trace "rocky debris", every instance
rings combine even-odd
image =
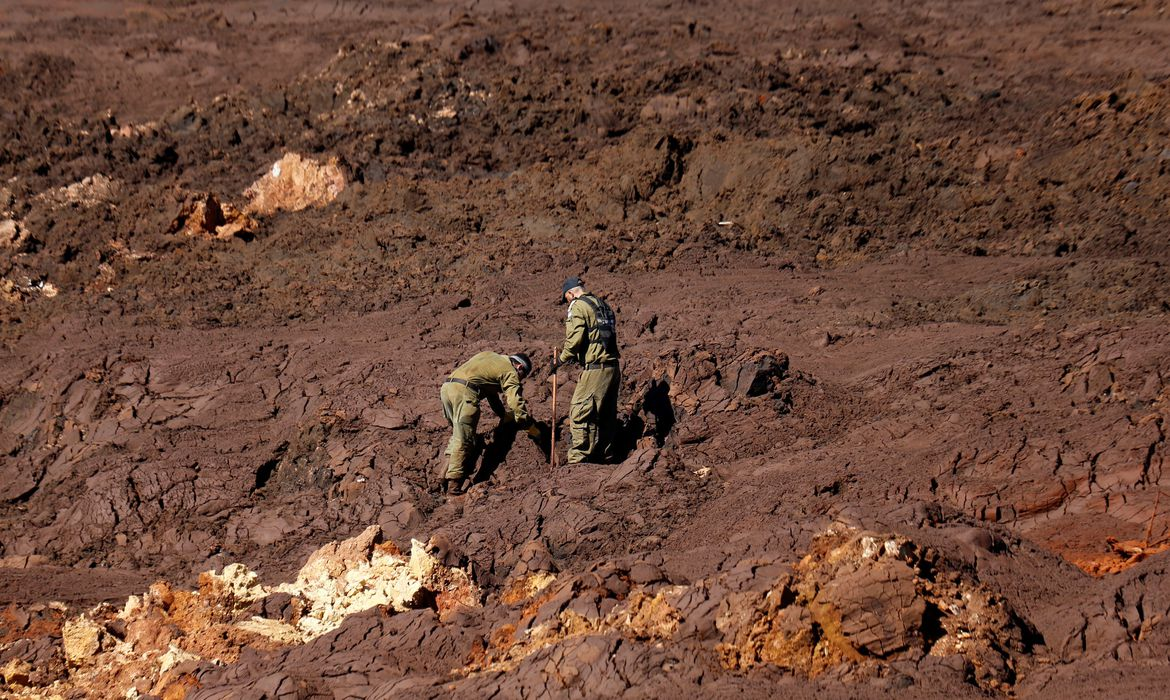
[[[181,233],[188,236],[226,239],[234,236],[248,239],[253,235],[258,225],[256,221],[229,203],[221,203],[214,194],[203,194],[195,197],[184,204],[170,226],[170,233]]]
[[[670,644],[673,649],[697,643],[703,655],[713,655],[725,669],[742,673],[765,665],[813,678],[831,671],[838,677],[866,678],[895,663],[938,657],[985,690],[1009,692],[1016,681],[1019,664],[1028,658],[1033,633],[1003,599],[928,548],[922,549],[906,538],[836,526],[814,538],[810,553],[790,567],[775,561],[743,561],[730,572],[683,585],[669,583],[655,565],[642,561],[626,567],[601,567],[594,573],[569,578],[548,587],[533,589],[527,599],[512,595],[501,602],[520,607],[521,617],[494,628],[480,658],[462,673],[508,672],[549,648],[568,645],[575,638],[617,635],[634,643]]]
[[[25,279],[19,282],[6,278],[0,278],[0,301],[15,306],[37,298],[56,298],[60,292],[56,285],[45,279]]]
[[[528,597],[506,595],[502,602],[521,607],[519,619],[499,625],[491,632],[488,643],[479,658],[462,672],[467,673],[508,671],[514,669],[528,657],[577,637],[616,633],[640,640],[667,640],[678,630],[679,614],[667,601],[675,600],[685,589],[665,587],[662,583],[650,589],[632,582],[629,568],[609,565],[600,567],[593,573],[568,578],[551,585],[530,587]],[[518,587],[511,585],[508,592],[518,592]]]
[[[27,231],[16,221],[12,219],[4,219],[0,221],[0,247],[12,250],[20,250],[28,239],[29,235]]]
[[[500,682],[519,693],[538,686],[569,694],[611,685],[616,694],[659,673],[683,683],[700,669],[708,684],[733,675],[753,676],[765,668],[799,677],[830,677],[855,685],[897,675],[911,684],[936,672],[989,691],[1011,692],[1029,661],[1035,634],[1003,598],[930,547],[921,547],[905,537],[836,525],[814,538],[805,557],[792,564],[777,558],[748,558],[690,583],[675,580],[654,558],[601,563],[585,574],[552,576],[537,544],[522,558],[515,577],[482,607],[444,614],[437,594],[428,606],[396,613],[393,601],[365,614],[357,611],[382,554],[374,529],[319,550],[297,581],[299,595],[263,586],[242,566],[202,576],[199,592],[181,592],[161,583],[108,618],[99,632],[101,652],[71,664],[71,675],[56,688],[76,687],[83,674],[105,667],[101,682],[125,682],[126,669],[135,668],[138,692],[166,693],[168,688],[205,687],[205,692],[257,692],[278,675],[282,683],[318,692],[370,694],[374,688],[400,684],[412,672],[418,685],[471,694]],[[297,616],[324,606],[317,587],[332,594],[343,589],[354,603],[341,623],[319,635],[280,636],[298,628]],[[410,562],[398,555],[396,567],[431,581],[464,573],[444,568],[416,543]],[[250,617],[259,608],[299,613]],[[620,645],[622,673],[607,665]],[[367,571],[362,588],[354,585],[354,571]],[[99,609],[83,619],[88,624],[103,614]],[[122,663],[122,677],[113,672],[113,662]]]
[[[687,413],[698,413],[702,411],[730,411],[739,409],[750,399],[765,397],[772,399],[772,405],[781,412],[789,410],[792,399],[791,392],[794,385],[815,383],[809,376],[790,370],[788,356],[783,352],[759,349],[730,353],[717,346],[701,346],[682,352],[670,352],[660,357],[654,373],[657,380],[670,387],[669,395],[673,404]]]
[[[109,134],[113,137],[126,139],[136,137],[140,137],[148,135],[155,135],[159,132],[160,124],[154,120],[140,123],[117,125],[111,125],[109,129]]]
[[[652,362],[638,361],[626,362],[625,377],[638,377],[632,394],[635,398],[630,407],[625,436],[630,450],[635,446],[701,444],[710,440],[721,447],[725,437],[717,428],[718,423],[733,416],[758,416],[761,421],[793,413],[802,404],[819,399],[828,391],[809,374],[792,368],[787,355],[781,351],[757,348],[735,351],[714,343],[700,343],[660,351]],[[740,442],[733,452],[762,449],[762,445]]]
[[[121,184],[103,174],[98,173],[84,178],[78,182],[50,191],[45,192],[37,196],[36,200],[58,207],[69,205],[84,207],[91,207],[101,204],[108,204],[118,196],[121,190]]]
[[[466,572],[443,566],[430,555],[422,543],[413,540],[410,556],[405,559],[392,543],[381,543],[381,528],[375,524],[350,540],[326,545],[311,556],[292,582],[270,587],[259,584],[256,574],[237,564],[226,567],[221,574],[209,573],[205,575],[212,587],[223,591],[236,607],[248,606],[276,595],[286,595],[292,608],[287,629],[266,618],[248,629],[263,634],[274,634],[283,640],[296,639],[302,643],[335,629],[350,615],[379,606],[397,612],[433,606],[442,617],[455,610],[478,606],[479,591]]]
[[[272,165],[269,171],[245,190],[244,194],[249,200],[244,212],[251,214],[269,215],[281,210],[298,211],[311,207],[320,207],[332,202],[346,187],[346,178],[335,158],[323,164],[295,153],[286,153],[281,159]]]
[[[198,591],[180,590],[165,582],[157,582],[143,596],[130,596],[119,610],[105,604],[63,622],[59,644],[69,669],[51,677],[36,667],[38,656],[12,657],[6,667],[24,683],[46,687],[46,692],[64,693],[71,689],[103,689],[102,697],[124,697],[127,692],[177,697],[196,685],[192,672],[200,663],[233,663],[245,648],[270,649],[303,644],[339,628],[350,616],[378,607],[389,615],[420,609],[434,609],[440,618],[479,606],[479,590],[466,572],[441,565],[415,540],[410,557],[403,557],[394,545],[381,542],[381,530],[374,525],[352,539],[324,546],[310,557],[294,582],[269,586],[261,583],[257,574],[241,564],[230,564],[221,571],[200,574]]]
[[[331,552],[311,559],[292,583],[277,586],[274,591],[294,596],[305,603],[296,625],[307,640],[335,629],[350,615],[378,606],[399,612],[424,607],[434,607],[442,617],[458,609],[478,606],[478,590],[465,572],[444,567],[429,554],[422,543],[413,540],[410,556],[405,560],[392,544],[373,546],[368,553],[354,558],[354,553],[380,537],[380,528],[373,526],[362,535],[345,543],[349,552]]]
[[[1004,600],[949,565],[931,550],[921,550],[905,537],[835,528],[816,538],[808,555],[765,592],[738,594],[726,602],[716,623],[725,638],[718,648],[724,666],[744,670],[766,663],[814,677],[835,666],[922,660],[923,656],[961,657],[981,688],[1007,692],[1016,680],[1017,661],[1030,651],[1029,631]]]

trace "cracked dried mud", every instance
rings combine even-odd
[[[47,698],[831,697],[1149,697],[1170,684],[1170,448],[1170,209],[1170,4],[1163,0],[780,2],[364,2],[155,0],[137,3],[14,0],[0,5],[0,622],[0,697]],[[577,273],[616,310],[622,357],[616,463],[564,465],[565,407],[577,370],[558,389],[560,466],[553,470],[539,445],[483,419],[482,467],[465,495],[439,493],[448,432],[437,393],[449,371],[478,351],[527,352],[537,364],[523,388],[537,420],[550,421],[549,350],[563,339],[560,281]]]

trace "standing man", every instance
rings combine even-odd
[[[609,461],[613,459],[613,448],[617,424],[616,412],[620,374],[615,315],[605,301],[586,291],[581,278],[573,276],[566,279],[562,287],[562,303],[568,303],[564,344],[556,363],[549,371],[554,375],[560,365],[574,360],[583,367],[572,399],[569,416],[571,441],[567,457],[568,463]]]
[[[532,363],[526,354],[518,353],[510,356],[486,351],[477,354],[455,370],[442,385],[440,396],[445,417],[453,430],[446,452],[449,457],[449,465],[442,483],[442,492],[457,495],[465,492],[464,480],[470,475],[466,462],[476,443],[476,430],[480,416],[479,401],[484,397],[501,420],[501,424],[513,422],[517,428],[528,430],[531,435],[538,436],[539,430],[529,415],[521,388],[521,381],[532,371]],[[501,392],[507,402],[507,409],[500,401]]]

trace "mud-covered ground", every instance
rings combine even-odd
[[[1170,412],[1170,20],[1164,0],[683,2],[28,2],[0,3],[0,681],[0,694],[24,697],[662,697],[668,695],[874,697],[894,691],[924,697],[1151,695],[1170,683],[1170,491],[1166,434]],[[578,273],[617,310],[623,357],[621,463],[552,468],[536,444],[492,430],[477,486],[450,500],[437,492],[447,437],[437,389],[449,371],[478,350],[527,351],[538,363],[524,387],[537,419],[551,419],[548,353],[561,339],[560,281]],[[559,388],[562,461],[572,371]]]

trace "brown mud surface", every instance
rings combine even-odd
[[[23,697],[832,697],[1141,696],[1170,683],[1170,422],[1170,4],[1163,0],[670,2],[28,2],[0,4],[0,696]],[[437,397],[450,369],[481,349],[530,352],[538,366],[524,388],[538,419],[549,420],[548,349],[561,340],[560,282],[578,273],[616,308],[623,356],[621,462],[551,469],[537,445],[492,429],[478,483],[457,499],[437,493],[447,432]]]

